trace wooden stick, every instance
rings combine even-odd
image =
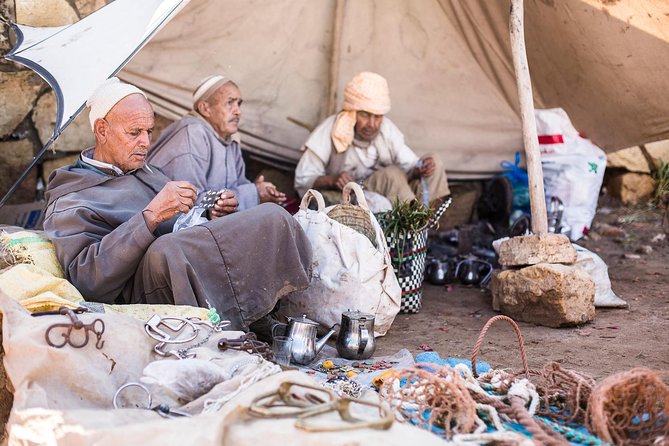
[[[548,232],[547,216],[540,151],[538,145],[538,141],[534,111],[533,95],[524,39],[523,6],[523,0],[512,0],[509,26],[514,66],[519,97],[524,146],[526,157],[529,182],[529,190],[532,224],[532,232],[536,234],[544,234]]]
[[[328,116],[334,113],[336,109],[336,94],[339,78],[340,56],[340,52],[342,33],[342,26],[346,3],[346,0],[336,0],[335,13],[335,17],[333,27],[332,48],[330,61],[329,86],[327,102],[326,115]]]

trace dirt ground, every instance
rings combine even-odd
[[[539,368],[550,361],[558,361],[563,367],[587,373],[598,380],[614,373],[641,366],[657,369],[669,370],[669,350],[667,333],[669,326],[669,235],[665,233],[662,226],[662,211],[650,209],[646,206],[631,208],[604,205],[600,207],[589,236],[577,243],[598,254],[607,263],[613,291],[630,305],[628,309],[597,309],[594,321],[579,327],[558,329],[519,323],[524,338],[529,368]],[[424,287],[423,306],[419,314],[399,314],[389,332],[384,338],[378,339],[376,356],[395,353],[402,348],[407,348],[415,355],[421,352],[419,346],[426,344],[443,357],[469,358],[480,331],[489,318],[496,315],[491,306],[491,295],[489,291],[456,284],[450,287],[429,285],[426,281]],[[515,333],[509,324],[499,320],[488,331],[478,358],[488,362],[495,368],[521,369],[520,353]]]

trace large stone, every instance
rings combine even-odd
[[[492,283],[493,308],[516,320],[552,327],[558,327],[578,325],[591,321],[595,315],[595,284],[589,274],[577,266],[544,263],[515,270],[505,270],[494,276]]]
[[[88,118],[88,114],[85,110],[77,116],[73,122],[68,125],[52,146],[55,151],[68,152],[79,152],[86,148],[95,145],[95,140]],[[56,100],[54,92],[50,91],[38,99],[32,118],[39,135],[42,144],[46,144],[53,132],[56,116]]]
[[[36,27],[61,26],[71,24],[77,22],[79,18],[75,11],[67,0],[15,0],[15,10],[17,23]]]
[[[607,169],[618,168],[624,169],[630,172],[645,173],[650,173],[650,168],[647,161],[639,147],[635,146],[614,152],[607,155]]]
[[[79,158],[79,154],[73,154],[62,157],[59,157],[55,159],[49,159],[45,160],[42,164],[42,178],[45,185],[47,185],[50,174],[55,170],[61,167],[68,165],[74,164]]]
[[[33,151],[33,145],[30,140],[24,139],[24,140],[0,142],[0,170],[3,174],[0,177],[0,196],[4,196],[5,194],[27,166],[32,160],[34,156]],[[12,197],[9,203],[21,203],[34,201],[35,196],[36,184],[37,178],[36,169],[33,169],[24,180]]]
[[[647,201],[653,194],[655,190],[655,184],[653,179],[650,175],[646,174],[628,172],[624,173],[612,174],[607,181],[607,189],[609,194],[614,197],[619,199],[624,204],[630,204],[632,205]]]
[[[652,158],[656,166],[659,166],[661,160],[665,162],[665,163],[669,163],[669,140],[662,140],[656,142],[645,144],[645,146]]]
[[[16,127],[20,124],[30,111],[39,91],[43,84],[39,77],[29,71],[11,72],[0,72],[0,102],[2,105],[0,108],[0,137],[4,137],[12,133]]]
[[[533,265],[541,263],[554,263],[573,264],[577,258],[577,254],[568,237],[562,234],[549,234],[533,234],[515,237],[502,241],[499,248],[499,263],[504,266],[520,266]]]

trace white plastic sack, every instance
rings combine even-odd
[[[577,253],[577,258],[576,265],[580,267],[591,276],[595,284],[595,306],[602,308],[628,308],[627,302],[620,298],[612,291],[606,263],[596,254],[576,244],[572,244]]]
[[[289,294],[281,303],[279,313],[284,316],[299,316],[304,315],[326,327],[341,322],[341,314],[348,310],[357,310],[375,315],[374,336],[378,337],[386,334],[400,308],[401,290],[393,270],[383,231],[369,209],[361,188],[355,183],[348,183],[342,193],[342,203],[349,203],[351,190],[356,193],[358,204],[369,213],[375,233],[376,248],[366,236],[328,217],[327,213],[332,207],[324,208],[324,201],[319,191],[309,190],[304,196],[298,212],[295,217],[311,242],[313,254],[312,268],[313,274],[309,289]],[[319,210],[307,209],[310,198],[316,198]]]
[[[540,147],[545,193],[548,200],[553,196],[558,197],[565,206],[562,223],[571,229],[567,235],[574,241],[580,239],[589,228],[595,215],[600,190],[606,165],[606,155],[601,149],[579,134],[570,121],[565,111],[560,108],[535,111]]]

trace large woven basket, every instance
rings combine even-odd
[[[417,313],[421,310],[423,290],[422,285],[424,277],[426,255],[427,249],[428,230],[436,225],[440,218],[451,203],[450,197],[435,212],[432,218],[420,231],[400,233],[397,238],[391,234],[386,234],[386,239],[389,249],[392,264],[401,289],[401,298],[400,313]]]
[[[376,237],[374,228],[372,224],[370,215],[368,210],[362,208],[362,207],[346,203],[343,203],[335,206],[327,213],[328,217],[342,224],[347,226],[364,235],[368,238],[374,247],[376,247]]]

